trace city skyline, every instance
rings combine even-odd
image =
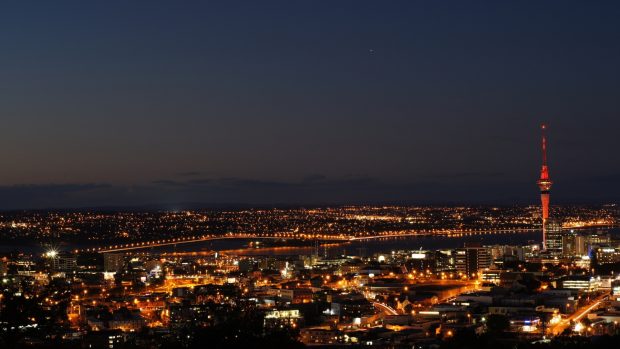
[[[3,80],[0,110],[6,132],[0,141],[2,166],[0,173],[0,210],[23,209],[154,206],[173,209],[188,204],[304,205],[373,203],[488,204],[534,203],[537,154],[536,130],[541,121],[549,124],[554,145],[549,154],[557,183],[554,204],[616,202],[619,197],[619,162],[609,161],[612,150],[620,147],[615,132],[619,127],[617,100],[620,52],[617,3],[589,5],[578,2],[445,5],[396,2],[386,5],[360,2],[299,4],[270,2],[251,6],[197,4],[187,7],[152,1],[149,6],[92,3],[78,5],[63,1],[37,8],[26,4],[5,5],[0,16],[1,41],[7,54],[0,58],[0,70]]]
[[[620,340],[620,164],[615,157],[620,145],[620,1],[475,1],[355,0],[329,1],[87,1],[58,1],[0,3],[0,302],[0,349],[234,349],[238,348],[303,349],[584,349],[617,347]]]

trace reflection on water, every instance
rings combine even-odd
[[[526,232],[474,233],[448,236],[444,235],[429,235],[395,238],[390,238],[342,243],[336,243],[330,242],[319,246],[319,255],[335,256],[344,254],[368,256],[374,253],[389,252],[395,250],[409,250],[422,249],[426,250],[449,249],[460,247],[465,243],[479,243],[485,245],[507,244],[512,245],[522,245],[542,241],[541,231]],[[223,240],[205,241],[187,244],[172,245],[134,251],[138,253],[209,252],[217,251],[229,254],[240,255],[308,255],[314,252],[316,248],[311,241],[307,246],[285,246],[258,248],[249,248],[248,246],[252,239],[241,239],[237,240]],[[42,246],[5,246],[0,249],[5,251],[12,250],[37,253],[44,251]],[[611,233],[613,239],[620,237],[620,228],[598,228],[596,233]],[[65,249],[63,245],[59,245],[60,249]],[[67,250],[75,247],[67,246]]]
[[[523,245],[540,239],[541,232],[522,232],[520,233],[511,233],[457,236],[422,236],[380,239],[365,241],[356,241],[348,243],[323,245],[320,246],[318,251],[320,255],[336,256],[345,254],[367,256],[374,253],[389,252],[393,250],[409,250],[422,249],[426,250],[447,249],[462,247],[464,243],[480,243],[484,245],[501,244],[506,244]],[[222,250],[226,253],[244,255],[307,255],[312,253],[316,248],[309,246],[307,247],[285,247],[254,249],[236,249]]]
[[[320,255],[334,256],[346,254],[368,256],[376,253],[389,252],[395,250],[411,250],[422,249],[426,250],[449,249],[462,247],[464,243],[479,243],[483,245],[494,245],[498,244],[515,245],[522,245],[542,241],[541,230],[532,232],[510,232],[475,234],[465,234],[458,236],[422,236],[379,239],[367,241],[357,241],[345,243],[332,243],[321,245],[318,251]],[[159,251],[176,252],[217,251],[234,255],[309,255],[315,251],[315,246],[296,247],[285,247],[247,248],[249,240],[226,240],[222,241],[203,242],[182,246],[163,248]],[[613,237],[620,235],[620,230],[615,228],[596,231],[600,233],[610,232]]]

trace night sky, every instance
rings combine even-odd
[[[538,203],[536,180],[540,166],[540,122],[548,122],[553,203],[605,203],[620,200],[620,2],[616,1],[246,1],[52,1],[0,3],[0,209],[160,205],[174,209],[187,203],[311,204],[368,203]]]

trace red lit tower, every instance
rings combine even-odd
[[[541,125],[542,135],[542,166],[539,181],[538,179],[537,183],[540,189],[541,196],[542,212],[542,223],[543,237],[542,246],[543,250],[547,250],[547,236],[546,231],[547,229],[546,224],[548,220],[549,216],[549,202],[550,190],[553,183],[550,178],[547,163],[547,141],[545,133],[547,126],[544,124]]]

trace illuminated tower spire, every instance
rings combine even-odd
[[[547,229],[546,224],[549,217],[549,202],[550,190],[553,182],[550,180],[547,162],[547,141],[545,132],[547,127],[545,124],[541,124],[542,138],[542,166],[539,181],[538,179],[537,183],[540,189],[541,196],[542,212],[542,223],[543,237],[542,246],[543,250],[547,250],[546,231]]]

